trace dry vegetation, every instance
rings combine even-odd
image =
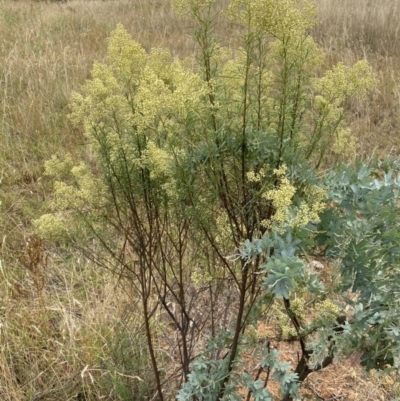
[[[328,56],[328,62],[333,64],[342,61],[350,64],[359,59],[367,59],[374,69],[379,79],[379,84],[366,103],[351,105],[352,111],[352,124],[353,130],[358,136],[360,144],[360,153],[365,154],[370,154],[375,151],[379,154],[391,152],[398,155],[400,148],[400,116],[399,112],[400,102],[400,49],[398,45],[400,38],[400,1],[394,0],[384,0],[379,3],[367,0],[344,0],[339,3],[332,2],[328,0],[318,0],[320,24],[314,31],[314,36],[327,52]]]
[[[48,245],[44,246],[32,233],[29,221],[46,209],[50,186],[43,174],[43,162],[53,154],[69,152],[78,157],[83,146],[82,133],[71,126],[67,117],[71,90],[78,90],[88,76],[94,60],[101,60],[105,55],[107,37],[117,23],[122,22],[138,42],[148,49],[155,46],[168,47],[177,58],[192,55],[195,49],[187,26],[173,14],[168,0],[69,1],[65,3],[0,0],[0,230],[1,238],[0,269],[0,399],[10,401],[69,400],[139,400],[153,383],[140,381],[146,374],[147,355],[142,341],[140,320],[136,317],[132,295],[123,291],[116,279],[65,249],[56,251]],[[350,122],[360,144],[360,154],[400,152],[400,0],[342,0],[338,2],[318,0],[320,23],[312,34],[327,52],[327,64],[331,65],[341,60],[348,64],[365,57],[372,65],[380,80],[367,102],[350,104],[352,118]],[[400,394],[400,386],[394,378],[371,379],[363,376],[355,362],[351,360],[344,370],[334,366],[327,376],[330,384],[319,375],[309,385],[315,399],[343,399],[388,400]],[[221,37],[228,41],[234,40],[235,34],[231,26],[219,26]]]

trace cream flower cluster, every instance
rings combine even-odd
[[[232,0],[228,10],[228,14],[230,18],[239,22],[252,31],[262,31],[267,32],[272,36],[282,40],[291,36],[301,35],[307,30],[316,24],[316,5],[314,1],[306,0]]]
[[[308,186],[299,207],[293,206],[293,198],[296,192],[296,188],[291,184],[289,179],[285,176],[287,168],[284,164],[278,169],[274,170],[275,175],[279,181],[279,185],[275,188],[266,192],[262,195],[264,199],[271,201],[274,208],[275,212],[270,221],[263,220],[262,225],[266,228],[272,228],[279,232],[283,232],[286,227],[304,227],[310,222],[315,222],[319,221],[319,214],[323,211],[326,206],[325,200],[326,196],[326,191],[316,186]],[[254,175],[254,173],[250,173],[250,180],[256,181],[259,180],[259,176]]]
[[[280,182],[279,186],[277,188],[270,190],[263,194],[263,198],[271,201],[275,209],[275,213],[270,221],[263,221],[262,224],[266,227],[270,227],[272,222],[278,228],[279,228],[287,224],[288,219],[287,217],[288,211],[292,203],[292,199],[297,189],[291,184],[289,180],[285,175],[287,169],[286,165],[282,165],[279,169],[275,169],[274,173]]]

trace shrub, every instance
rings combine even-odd
[[[283,401],[297,398],[300,385],[310,373],[329,365],[335,357],[344,357],[361,348],[366,368],[398,367],[398,323],[396,294],[398,181],[388,169],[397,170],[397,162],[367,166],[360,164],[327,169],[341,160],[350,162],[356,153],[356,142],[345,124],[344,105],[351,97],[362,98],[376,81],[367,63],[362,61],[350,67],[341,64],[322,74],[323,54],[307,32],[315,23],[315,4],[308,0],[232,0],[226,12],[218,14],[211,0],[175,0],[175,7],[182,16],[195,19],[198,50],[196,60],[175,61],[166,50],[154,49],[148,55],[119,25],[110,37],[107,62],[94,64],[91,78],[79,94],[74,94],[72,119],[85,127],[88,149],[86,161],[70,169],[68,160],[53,159],[46,164],[47,173],[56,176],[54,210],[35,222],[39,234],[70,242],[101,266],[113,269],[129,281],[139,300],[159,400],[180,388],[178,400],[240,399],[239,390],[247,389],[247,399],[272,400],[268,385],[270,379],[279,382]],[[212,32],[221,17],[241,26],[241,44],[236,48],[224,47]],[[328,288],[307,261],[323,255],[338,272]],[[298,344],[300,356],[295,367],[280,359],[278,350],[272,347],[273,342],[290,341]],[[280,315],[287,318],[263,337],[258,331],[258,322]],[[253,375],[248,372],[244,356],[251,352],[259,367]],[[160,341],[171,348],[166,357],[158,351]]]

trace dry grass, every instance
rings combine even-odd
[[[400,151],[400,56],[400,0],[383,0],[379,2],[367,0],[343,0],[339,3],[326,0],[318,0],[320,24],[314,29],[313,35],[317,41],[328,53],[327,65],[335,64],[339,61],[351,64],[360,59],[366,59],[372,66],[379,79],[379,83],[366,102],[352,104],[350,122],[354,133],[358,136],[360,145],[360,153],[370,155],[374,151],[379,155],[391,152],[397,155]]]
[[[99,274],[99,270],[83,259],[76,259],[69,263],[42,249],[41,241],[33,237],[22,252],[18,262],[12,266],[2,263],[0,271],[0,292],[2,300],[0,311],[0,334],[1,342],[0,365],[0,398],[5,401],[40,400],[107,400],[112,401],[129,399],[126,395],[136,394],[138,401],[152,389],[152,384],[148,377],[146,382],[141,378],[148,376],[148,361],[139,311],[134,309],[135,304],[121,288],[114,277],[103,271]]]
[[[0,201],[0,228],[2,243],[0,258],[0,340],[0,398],[9,401],[102,399],[107,400],[132,399],[132,392],[147,391],[138,379],[123,376],[135,370],[139,376],[145,373],[147,362],[141,335],[134,310],[125,308],[132,300],[116,297],[115,281],[75,255],[64,261],[51,252],[40,249],[40,257],[32,266],[29,251],[30,221],[45,209],[50,185],[42,175],[44,161],[55,153],[71,152],[74,156],[82,153],[83,140],[81,130],[72,127],[67,117],[71,92],[79,89],[89,74],[94,60],[103,60],[106,50],[106,39],[117,23],[122,22],[136,39],[147,49],[157,46],[169,48],[176,57],[184,57],[195,53],[194,43],[188,34],[190,27],[175,16],[171,9],[169,0],[70,1],[66,3],[0,0]],[[360,154],[400,152],[400,0],[342,0],[338,3],[330,0],[318,0],[321,24],[314,29],[313,36],[326,49],[328,66],[341,60],[348,64],[365,57],[372,65],[381,81],[366,103],[351,103],[350,123],[360,142]],[[356,370],[358,399],[368,399],[373,387],[374,399],[384,399],[389,393],[386,383],[377,382],[373,385]],[[220,34],[229,42],[235,35],[234,27],[227,25],[219,25]],[[362,398],[363,382],[365,390]]]

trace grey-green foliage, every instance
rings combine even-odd
[[[179,392],[177,398],[180,401],[196,399],[200,401],[213,401],[217,399],[223,380],[228,373],[227,359],[228,353],[222,359],[215,359],[211,357],[211,349],[216,351],[215,347],[219,341],[213,338],[208,344],[207,350],[206,354],[198,358],[191,365],[191,371],[187,381]],[[278,382],[283,393],[288,393],[294,397],[299,397],[298,388],[299,390],[298,375],[290,372],[290,363],[280,360],[280,353],[275,349],[271,349],[264,343],[256,348],[254,355],[259,358],[259,366],[269,371],[272,379]],[[251,374],[244,371],[232,375],[222,400],[239,401],[243,398],[237,391],[239,385],[249,390],[256,401],[273,401],[273,396],[265,386],[265,381],[258,379],[254,380]],[[238,364],[239,370],[244,367],[239,359]],[[206,355],[210,358],[208,359],[204,356]]]
[[[269,262],[265,264],[264,268],[267,273],[266,277],[263,279],[263,283],[274,296],[278,298],[283,296],[284,298],[288,299],[290,294],[295,290],[299,282],[302,278],[305,265],[301,259],[293,257],[279,257],[281,258],[272,257]]]
[[[190,365],[191,371],[188,376],[187,380],[183,387],[178,394],[177,399],[181,401],[191,399],[195,397],[203,401],[212,401],[217,399],[223,382],[228,374],[228,360],[229,352],[225,352],[224,358],[218,358],[219,352],[231,345],[232,333],[228,331],[221,331],[216,338],[210,338],[202,354],[194,361]],[[235,385],[229,384],[226,395],[230,399],[235,400]]]
[[[400,234],[399,230],[400,216],[400,159],[363,164],[359,161],[354,165],[343,165],[333,169],[321,178],[321,185],[325,185],[331,206],[321,216],[321,222],[317,225],[310,224],[302,230],[285,234],[267,233],[261,238],[246,241],[241,250],[241,257],[247,261],[266,255],[269,261],[262,266],[264,290],[275,297],[289,299],[298,288],[304,289],[313,297],[324,295],[324,287],[316,274],[310,271],[302,256],[317,249],[323,250],[323,256],[339,267],[336,280],[339,284],[334,289],[336,298],[341,300],[342,310],[347,310],[346,320],[340,322],[329,321],[302,328],[304,336],[309,336],[307,343],[308,360],[310,372],[324,365],[326,358],[346,357],[356,350],[362,351],[362,363],[367,369],[388,370],[400,370],[400,247]],[[211,359],[192,362],[190,378],[179,392],[178,400],[216,400],[217,390],[205,396],[204,387],[199,383],[215,383],[223,377],[220,368],[224,366],[223,360],[216,361]],[[279,361],[279,351],[268,348],[265,342],[250,346],[255,347],[254,356],[261,367],[271,371],[273,379],[278,380],[282,393],[294,399],[298,396],[299,376],[288,362]],[[256,400],[273,400],[264,383],[245,372],[231,376],[230,386],[231,392],[225,394],[224,400],[238,399],[234,389],[239,383],[250,391]],[[242,339],[240,352],[249,351],[246,342]],[[243,365],[237,363],[237,370],[243,369]]]
[[[358,297],[346,298],[347,303],[353,311],[353,316],[345,327],[343,338],[348,353],[355,349],[362,349],[362,363],[369,369],[381,369],[392,366],[398,369],[400,365],[400,331],[400,234],[399,230],[400,216],[399,192],[400,188],[399,167],[399,160],[388,160],[368,166],[359,162],[355,167],[343,166],[327,175],[326,180],[330,195],[336,206],[323,214],[320,228],[326,233],[319,235],[318,241],[327,247],[326,254],[340,263],[341,285],[340,292],[344,295],[348,292]]]

